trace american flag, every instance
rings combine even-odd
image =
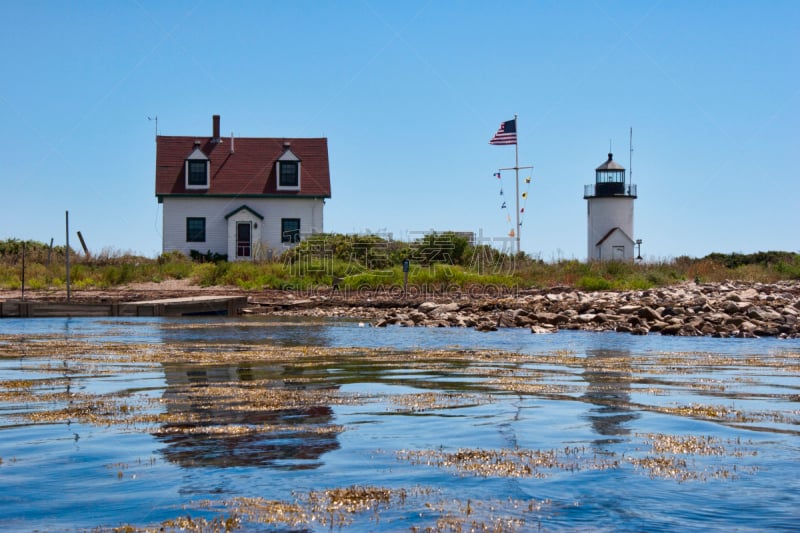
[[[497,132],[489,142],[489,144],[496,145],[512,145],[517,144],[516,119],[513,119],[508,121],[502,122]]]

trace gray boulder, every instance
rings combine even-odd
[[[638,312],[638,316],[645,319],[649,321],[662,321],[662,315],[658,312],[650,307],[643,307]]]

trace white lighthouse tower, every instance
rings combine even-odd
[[[587,260],[632,260],[634,256],[634,201],[637,197],[636,185],[626,182],[626,169],[613,160],[613,153],[608,153],[608,160],[596,168],[596,182],[585,186],[584,195],[588,205]]]

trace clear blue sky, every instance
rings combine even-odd
[[[64,242],[64,212],[69,209],[73,244],[80,229],[92,251],[113,250],[154,256],[161,252],[161,211],[154,195],[155,122],[163,135],[210,135],[212,114],[221,114],[222,134],[251,137],[328,137],[333,193],[325,208],[325,231],[342,233],[391,232],[396,239],[413,238],[432,229],[480,232],[487,239],[502,239],[510,230],[501,201],[513,206],[513,173],[504,173],[505,196],[501,198],[494,171],[514,164],[514,148],[488,145],[500,122],[519,114],[520,165],[534,165],[522,230],[522,250],[543,259],[586,258],[586,209],[582,186],[594,182],[594,168],[604,161],[611,141],[616,160],[628,168],[629,128],[633,128],[633,180],[638,186],[634,237],[643,239],[642,253],[650,260],[711,253],[800,249],[800,1],[561,1],[489,2],[352,0],[298,2],[124,1],[50,2],[1,0],[0,5],[0,237]]]

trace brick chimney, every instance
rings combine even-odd
[[[213,129],[212,142],[217,143],[221,142],[220,129],[220,115],[212,115],[213,123]]]

